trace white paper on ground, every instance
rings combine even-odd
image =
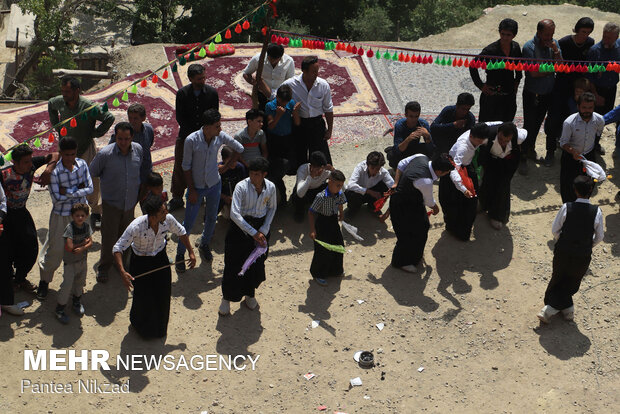
[[[384,328],[385,324],[383,323],[379,323],[377,325],[376,323],[376,327],[380,330],[378,331],[382,331]]]
[[[353,357],[356,362],[359,362],[360,356],[363,351],[357,351],[354,355]]]
[[[363,241],[364,239],[360,236],[358,235],[358,231],[357,227],[343,221],[342,224],[342,228],[344,229],[350,234],[357,240],[359,241]]]
[[[359,305],[360,304],[364,303],[364,300],[362,300],[358,299],[357,301]]]
[[[352,386],[360,386],[362,385],[362,381],[360,377],[357,377],[350,380],[351,387]]]
[[[418,368],[418,372],[420,372],[424,371],[425,368],[421,366],[421,367]]]
[[[314,320],[311,322],[311,326],[313,329],[318,327],[320,323],[320,321],[316,320]]]

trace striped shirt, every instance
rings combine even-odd
[[[159,223],[157,235],[149,225],[148,216],[144,215],[133,220],[125,230],[122,235],[113,247],[113,252],[124,252],[130,245],[135,254],[139,256],[155,256],[166,247],[166,241],[165,234],[169,231],[180,237],[186,234],[184,227],[170,214],[167,214],[164,223]]]
[[[233,194],[230,216],[234,223],[248,235],[253,236],[259,231],[266,236],[269,232],[271,223],[275,214],[277,203],[275,185],[270,181],[265,179],[263,189],[259,195],[249,178],[245,178],[236,185]],[[244,216],[259,217],[265,217],[263,225],[257,230],[255,229],[245,221]]]
[[[71,171],[65,167],[60,159],[51,174],[49,190],[53,205],[52,213],[62,216],[69,216],[73,205],[77,203],[87,203],[86,196],[93,192],[93,185],[87,162],[77,157]],[[59,193],[61,187],[66,190],[65,195]]]
[[[325,188],[325,190],[318,193],[315,198],[310,208],[313,212],[327,216],[335,215],[339,213],[339,206],[344,205],[347,201],[345,196],[341,190],[338,194],[333,194],[329,192],[328,188]]]

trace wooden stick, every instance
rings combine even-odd
[[[191,259],[183,259],[185,260],[178,261],[149,271],[140,274],[135,276],[133,276],[134,280],[136,279],[147,275],[164,269],[187,261],[188,263]]]

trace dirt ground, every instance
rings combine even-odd
[[[395,237],[389,220],[384,225],[364,209],[352,222],[365,240],[358,243],[345,234],[345,277],[321,288],[310,280],[309,267],[313,252],[307,223],[294,223],[290,209],[277,212],[272,228],[270,256],[266,263],[267,279],[256,293],[260,308],[252,312],[236,303],[229,318],[218,317],[226,219],[219,220],[212,245],[216,258],[173,278],[171,313],[167,339],[144,341],[128,328],[131,299],[114,270],[107,285],[96,284],[94,267],[99,257],[100,235],[96,232],[89,258],[89,274],[83,301],[87,315],[63,327],[52,315],[62,272],[57,270],[49,297],[42,303],[20,291],[16,301],[32,301],[24,317],[4,315],[0,319],[1,364],[0,403],[1,412],[189,412],[230,413],[315,412],[324,405],[327,412],[367,413],[446,412],[616,412],[620,399],[617,388],[620,378],[618,349],[620,305],[616,291],[620,288],[620,209],[614,198],[620,183],[619,161],[612,160],[613,132],[607,127],[601,143],[609,150],[601,162],[615,178],[601,184],[593,199],[605,216],[605,240],[594,249],[591,267],[575,300],[575,322],[555,318],[549,326],[540,326],[536,317],[551,271],[552,247],[551,223],[561,205],[559,193],[559,160],[552,169],[536,165],[527,177],[516,175],[513,181],[512,214],[508,227],[496,232],[482,213],[477,217],[471,242],[462,243],[445,233],[441,215],[432,216],[423,272],[411,275],[389,267]],[[202,370],[184,369],[137,371],[116,367],[116,355],[172,355],[176,361],[196,355],[260,355],[255,370]],[[24,351],[52,349],[107,349],[112,371],[24,371]],[[482,47],[495,39],[497,21],[509,12],[502,7],[472,24],[419,42],[430,47],[456,48]],[[546,7],[512,7],[511,15],[532,19],[519,35],[529,39],[538,16],[553,17],[564,35],[581,15],[592,15],[600,28],[598,12],[570,6]],[[332,147],[334,164],[348,176],[369,151],[383,149],[391,139],[376,131],[376,141]],[[37,226],[40,244],[44,242],[51,205],[47,191],[33,191],[28,205]],[[78,393],[76,382],[90,380],[130,383],[129,394]],[[73,383],[74,394],[32,393],[32,388],[20,389],[24,378],[34,383]],[[372,350],[377,366],[369,369],[360,368],[352,357],[357,350]],[[350,387],[350,379],[360,377],[362,386]],[[35,268],[28,277],[36,284],[39,273]],[[151,58],[146,47],[139,47],[145,61]],[[192,243],[200,236],[198,224],[191,235]],[[176,243],[169,243],[168,254],[173,257]],[[456,43],[468,37],[472,43]],[[316,375],[307,381],[307,372]]]

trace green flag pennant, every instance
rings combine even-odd
[[[346,250],[344,246],[342,245],[337,245],[329,244],[325,242],[315,239],[316,240],[313,240],[326,249],[334,252],[344,254]]]

